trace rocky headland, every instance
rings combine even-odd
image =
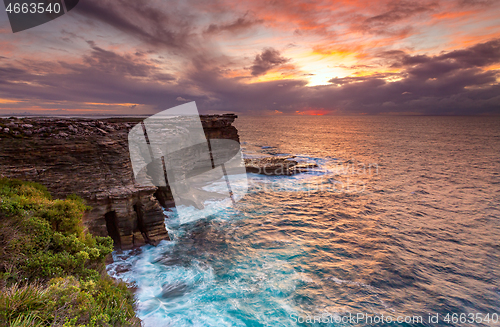
[[[161,240],[169,239],[164,223],[163,209],[174,205],[173,198],[168,187],[141,186],[136,183],[131,165],[128,144],[128,131],[144,118],[111,118],[107,119],[59,118],[12,118],[0,118],[0,176],[32,181],[45,185],[54,196],[62,198],[70,194],[75,194],[83,198],[92,209],[85,214],[84,223],[89,232],[98,236],[112,236],[117,248],[125,250],[146,244],[154,244]],[[240,142],[237,130],[232,124],[238,116],[231,114],[201,116],[202,125],[207,139],[230,139]]]

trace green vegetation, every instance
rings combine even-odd
[[[113,251],[113,240],[108,237],[94,237],[83,230],[82,215],[87,208],[82,199],[72,195],[63,200],[53,199],[44,187],[36,183],[0,178],[0,326],[140,326],[140,321],[135,317],[133,296],[124,283],[117,283],[105,273],[104,260]]]

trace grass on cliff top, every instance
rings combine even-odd
[[[0,326],[140,326],[139,320],[135,317],[133,296],[124,284],[112,280],[105,272],[104,259],[113,251],[113,240],[108,237],[94,237],[83,230],[82,214],[88,208],[78,196],[70,196],[66,199],[53,199],[46,188],[36,183],[0,178]]]

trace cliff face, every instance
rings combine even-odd
[[[120,118],[96,120],[80,119],[36,118],[0,119],[0,175],[7,177],[34,181],[45,185],[55,197],[64,197],[73,193],[83,197],[93,209],[84,216],[84,223],[92,234],[102,236],[110,235],[118,248],[127,249],[147,243],[153,244],[168,237],[164,224],[163,207],[174,206],[173,199],[168,187],[139,186],[134,179],[128,149],[128,131],[142,119],[134,118]],[[202,125],[208,139],[231,139],[239,142],[237,130],[232,124],[237,116],[229,115],[202,116]]]

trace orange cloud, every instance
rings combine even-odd
[[[0,98],[0,104],[8,104],[19,103],[22,101],[14,100],[4,99]]]
[[[436,19],[443,20],[460,18],[470,15],[477,14],[477,11],[464,11],[460,12],[441,12],[433,14],[432,17]]]
[[[332,112],[323,108],[312,108],[308,107],[310,108],[306,108],[301,111],[296,111],[295,114],[299,115],[303,115],[322,116],[330,113]]]

